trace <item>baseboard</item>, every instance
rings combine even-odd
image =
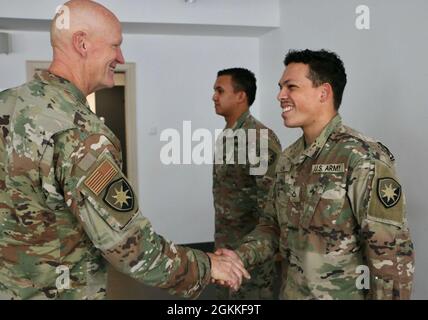
[[[189,247],[191,248],[200,250],[206,252],[213,252],[214,250],[214,242],[201,242],[199,243],[195,243],[183,244],[181,245]]]

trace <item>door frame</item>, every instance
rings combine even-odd
[[[136,124],[136,63],[126,63],[124,64],[117,64],[115,71],[125,74],[125,104],[124,108],[125,116],[125,124],[127,165],[127,173],[128,179],[138,195],[138,171],[137,144],[136,137],[137,137]],[[27,81],[31,80],[36,71],[42,69],[48,69],[51,63],[50,61],[33,61],[26,61],[26,65]]]

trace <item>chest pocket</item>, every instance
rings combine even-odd
[[[321,201],[321,197],[325,189],[324,185],[320,183],[315,184],[303,185],[303,192],[307,191],[304,196],[305,200],[303,206],[303,212],[300,223],[303,228],[308,228],[311,223],[312,217],[313,217],[318,205]]]
[[[320,174],[313,174],[309,182],[303,186],[306,193],[302,196],[304,204],[303,207],[303,213],[301,219],[301,226],[307,228],[312,224],[321,227],[325,227],[340,220],[341,215],[346,197],[346,186],[344,173],[324,173]],[[316,215],[316,221],[312,221],[314,220],[314,215]]]
[[[295,181],[294,176],[292,172],[290,172],[290,165],[286,165],[277,169],[276,178],[276,191],[276,199],[275,203],[277,210],[277,215],[280,226],[288,228],[289,226],[293,227],[297,227],[299,223],[301,208],[301,187],[295,185]]]

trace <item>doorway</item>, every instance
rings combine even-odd
[[[114,87],[96,91],[87,97],[88,102],[93,112],[99,116],[100,118],[106,125],[116,136],[120,140],[122,151],[127,150],[126,128],[125,109],[125,73],[116,72],[114,76]],[[123,173],[127,176],[127,153],[123,151],[122,155],[123,164],[122,169]]]

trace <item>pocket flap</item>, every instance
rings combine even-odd
[[[325,189],[325,185],[323,184],[317,183],[319,184],[311,185],[307,186],[308,190],[307,191],[307,195],[308,199],[305,201],[303,214],[301,218],[301,226],[305,228],[308,228],[311,222],[313,216],[315,212],[317,206]]]

